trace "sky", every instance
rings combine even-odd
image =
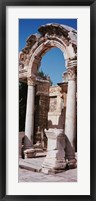
[[[50,23],[56,23],[66,25],[71,27],[77,30],[77,19],[19,19],[19,51],[20,51],[24,48],[26,44],[26,40],[29,36],[30,35],[38,33],[38,28],[42,25],[44,25]],[[45,74],[49,75],[53,83],[53,85],[55,85],[60,82],[62,82],[62,75],[65,70],[66,72],[65,63],[65,62],[63,54],[61,50],[57,48],[54,48],[50,50],[42,57],[41,64],[41,65],[39,69],[40,71],[42,70]]]

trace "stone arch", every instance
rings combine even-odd
[[[74,59],[76,60],[77,56],[77,31],[74,29],[70,27],[64,25],[54,24],[47,24],[41,27],[37,30],[41,33],[40,34],[36,34],[29,36],[26,42],[27,43],[25,47],[20,54],[20,62],[23,66],[23,70],[27,65],[27,77],[29,77],[33,74],[37,72],[38,67],[40,66],[40,62],[42,58],[43,55],[49,50],[54,47],[56,47],[60,49],[63,53],[66,63],[66,69],[67,67],[69,62]]]

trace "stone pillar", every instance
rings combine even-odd
[[[68,74],[68,89],[67,96],[66,111],[65,129],[65,134],[67,137],[75,153],[75,146],[76,130],[76,63],[75,61],[71,61],[69,64],[67,72]]]
[[[34,126],[34,102],[35,96],[34,98],[35,94],[35,79],[33,77],[29,77],[31,78],[28,78],[28,86],[27,99],[27,103],[26,116],[25,131],[24,147],[25,151],[27,149],[31,149],[33,146],[33,142]]]
[[[51,172],[57,173],[63,171],[64,171],[65,167],[66,167],[65,156],[64,148],[65,146],[65,140],[64,136],[63,129],[55,129],[57,128],[53,129],[45,130],[46,135],[48,139],[47,155],[42,165],[42,172],[46,174],[50,173]]]

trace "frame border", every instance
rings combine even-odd
[[[25,201],[30,200],[40,200],[38,201],[45,200],[45,201],[52,200],[66,200],[70,201],[72,200],[81,201],[96,200],[96,172],[95,174],[96,166],[96,160],[95,156],[96,148],[96,134],[95,136],[96,130],[96,125],[95,121],[96,117],[96,92],[95,88],[96,84],[96,55],[95,57],[96,49],[96,0],[64,0],[46,0],[46,2],[43,0],[0,0],[0,53],[0,104],[0,179],[0,200],[4,201],[9,200],[10,201],[18,200],[16,201],[23,200]],[[90,53],[90,57],[91,61],[90,66],[90,127],[91,125],[90,132],[90,149],[91,153],[90,154],[91,158],[90,171],[90,177],[91,181],[90,186],[90,195],[77,195],[68,196],[64,195],[62,196],[50,195],[46,196],[44,195],[40,196],[40,195],[36,196],[24,195],[6,195],[6,6],[90,6],[90,12],[91,10],[90,17],[91,24],[90,29],[90,42],[91,46]]]

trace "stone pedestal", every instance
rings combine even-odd
[[[34,79],[32,78],[28,78],[28,87],[27,100],[27,104],[26,117],[25,130],[24,145],[24,150],[29,149],[31,149],[33,146],[33,141],[34,125],[34,102],[35,90]]]
[[[63,171],[64,171],[65,167],[66,167],[65,156],[64,148],[65,146],[65,141],[64,136],[63,129],[48,129],[50,130],[45,130],[46,135],[48,139],[47,155],[42,165],[42,172],[46,174],[50,173],[51,172],[57,173]]]

